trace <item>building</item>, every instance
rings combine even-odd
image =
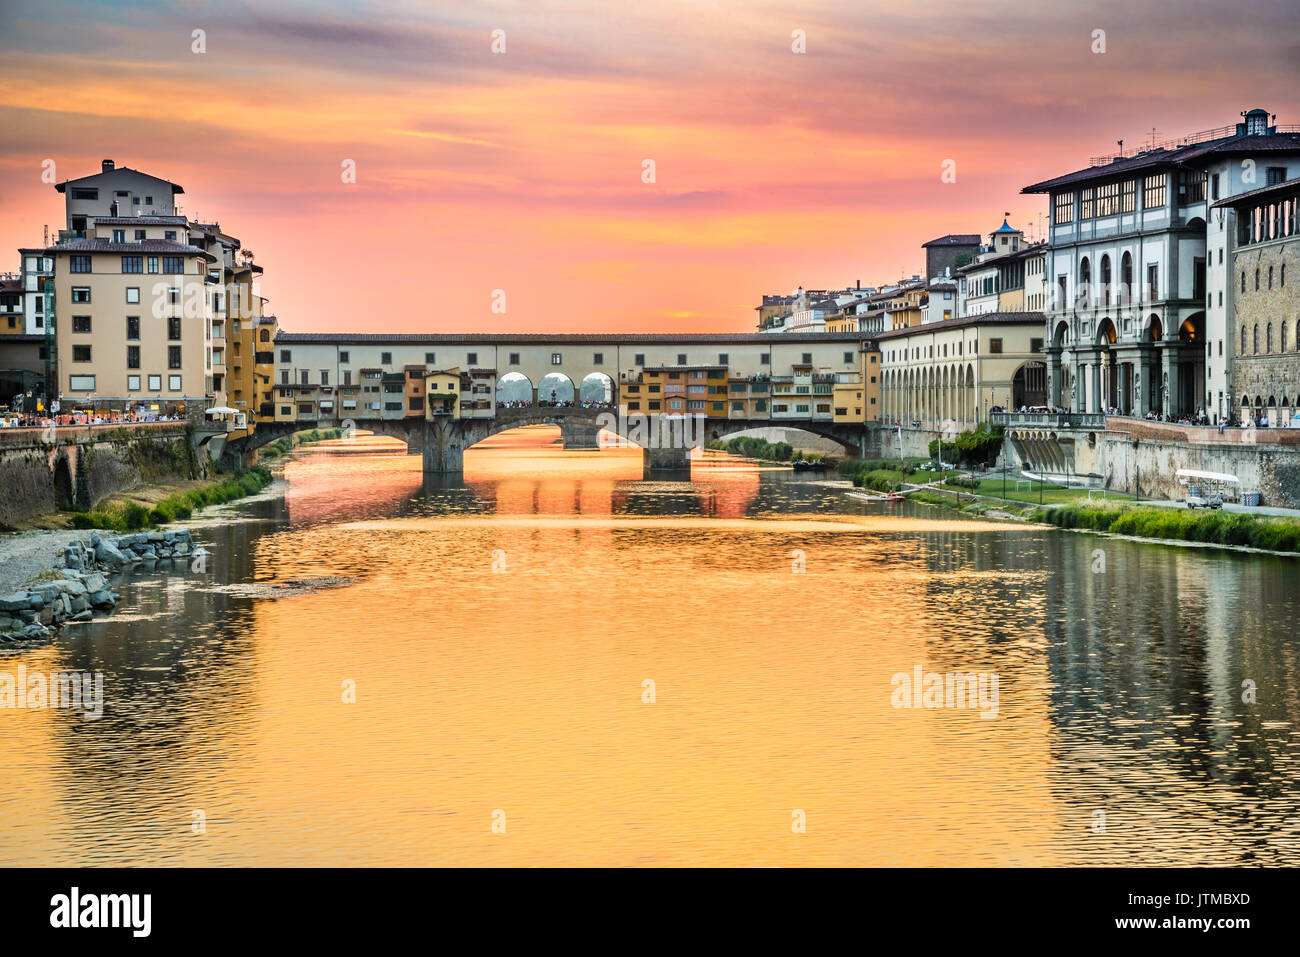
[[[1300,253],[1300,176],[1242,193],[1214,204],[1213,210],[1227,213],[1228,255],[1232,313],[1228,349],[1232,351],[1232,395],[1236,397],[1235,412],[1241,422],[1270,427],[1287,426],[1300,427]]]
[[[73,406],[177,414],[204,407],[211,394],[211,292],[207,278],[214,256],[188,243],[188,232],[183,217],[133,217],[130,227],[120,225],[118,217],[91,218],[82,230],[84,238],[67,238],[44,250],[54,264],[54,308],[45,321],[53,324],[58,380],[55,389],[63,397],[62,412]]]
[[[958,283],[945,279],[931,279],[921,302],[921,324],[951,319],[958,315]]]
[[[25,294],[21,277],[15,273],[0,274],[0,336],[26,335],[25,318]]]
[[[949,234],[921,244],[926,256],[925,278],[934,278],[950,276],[957,269],[973,260],[981,245],[981,237],[977,234]]]
[[[425,418],[430,419],[444,417],[459,418],[461,414],[460,404],[462,391],[461,384],[461,372],[457,367],[449,370],[430,370],[424,372],[422,381],[425,389]]]
[[[1041,313],[981,313],[882,333],[874,342],[881,356],[881,421],[936,431],[946,425],[965,430],[987,421],[991,409],[1043,406],[1046,398],[1046,368],[1042,352],[1043,320]]]
[[[46,335],[45,313],[51,308],[53,292],[53,259],[45,253],[44,248],[20,248],[19,252],[21,265],[20,272],[24,295],[24,330],[27,335]]]
[[[1111,410],[1138,416],[1154,413],[1176,419],[1203,409],[1212,422],[1224,421],[1234,406],[1229,322],[1236,287],[1227,273],[1227,211],[1211,216],[1209,205],[1254,189],[1285,181],[1300,161],[1300,127],[1271,126],[1268,112],[1250,109],[1235,126],[1198,133],[1170,142],[1093,159],[1089,167],[1026,186],[1021,192],[1047,195],[1051,220],[1046,268],[1049,404],[1084,412]]]
[[[72,234],[66,238],[84,238],[91,222],[99,217],[174,216],[178,214],[174,196],[185,192],[180,185],[127,167],[117,167],[112,159],[104,159],[100,173],[56,184],[56,190],[65,195],[66,230]],[[172,241],[180,239],[178,230]]]

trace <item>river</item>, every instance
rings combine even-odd
[[[687,482],[642,481],[639,451],[563,452],[550,429],[507,432],[467,453],[463,478],[424,478],[418,459],[358,439],[303,454],[287,466],[284,497],[243,505],[245,520],[194,528],[212,554],[205,568],[128,574],[115,616],[67,628],[49,645],[0,648],[0,671],[102,671],[106,706],[97,721],[66,710],[0,710],[0,865],[1255,865],[1300,864],[1296,561],[1116,540],[1041,528],[976,521],[921,505],[870,503],[847,497],[842,483],[708,453]],[[920,672],[996,675],[996,709],[900,707],[895,685]],[[341,587],[275,592],[273,585],[323,576],[351,579]]]

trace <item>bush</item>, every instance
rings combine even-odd
[[[149,510],[136,502],[128,502],[124,510],[124,522],[127,529],[133,531],[144,528],[148,524],[150,516]]]
[[[1262,518],[1249,515],[1218,512],[1194,512],[1168,508],[1124,508],[1081,505],[1069,505],[1048,509],[1039,509],[1032,514],[1034,520],[1066,528],[1078,528],[1144,538],[1195,542],[1231,546],[1248,546],[1282,552],[1300,553],[1300,522]]]

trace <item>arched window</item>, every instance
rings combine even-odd
[[[1102,289],[1102,298],[1104,306],[1109,307],[1111,299],[1111,283],[1112,279],[1111,262],[1109,255],[1103,255],[1100,266],[1100,277]]]
[[[1273,350],[1272,348],[1273,342],[1273,331],[1271,322],[1269,322],[1266,327],[1266,353],[1271,354]]]
[[[1241,273],[1241,292],[1245,294],[1246,288],[1246,275],[1244,269]]]
[[[1258,324],[1254,324],[1252,335],[1253,354],[1259,355],[1259,347]]]
[[[268,329],[264,328],[260,332],[259,337],[261,342],[270,342],[270,333]]]
[[[1254,277],[1254,288],[1257,292],[1260,288],[1260,270],[1256,267]]]
[[[1080,302],[1081,308],[1088,308],[1091,300],[1090,292],[1091,274],[1090,263],[1087,257],[1084,257],[1080,263],[1079,276],[1080,289],[1078,294]]]
[[[1241,339],[1240,354],[1245,356],[1247,347],[1247,328],[1244,323],[1241,328]]]
[[[1287,351],[1287,347],[1288,331],[1286,323],[1283,321],[1280,325],[1279,331],[1280,339],[1279,352],[1284,353]]]
[[[1119,291],[1119,302],[1125,305],[1131,302],[1131,293],[1133,281],[1133,275],[1132,258],[1130,252],[1125,252],[1122,257],[1121,264],[1121,287]]]

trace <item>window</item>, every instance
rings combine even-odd
[[[1241,272],[1240,287],[1240,291],[1245,294],[1246,291],[1246,274],[1244,270]]]
[[[181,321],[179,317],[171,317],[167,319],[168,327],[168,339],[175,341],[182,339]]]
[[[1211,199],[1217,201],[1220,197],[1220,173],[1214,173],[1211,178]]]
[[[147,272],[150,274],[159,274],[159,258],[156,256],[149,256],[147,259]]]
[[[467,364],[471,366],[478,364],[478,357],[476,352],[468,352],[467,355]]]
[[[77,287],[75,286],[71,288],[71,301],[74,303],[91,303],[91,291],[89,287]]]
[[[140,300],[140,292],[139,287],[127,287],[126,289],[125,300],[127,304],[139,304]]]
[[[129,345],[127,348],[127,368],[136,369],[140,368],[140,347],[136,345]],[[138,389],[138,376],[136,376],[137,382],[136,388]]]
[[[1116,215],[1120,209],[1120,183],[1111,183],[1099,187],[1097,191],[1096,212],[1097,217]]]
[[[182,368],[182,363],[181,346],[168,346],[168,369],[178,369]]]
[[[88,255],[70,255],[69,270],[72,273],[91,273],[91,257]]]
[[[71,375],[69,380],[70,384],[70,389],[74,391],[88,391],[93,392],[96,387],[95,382],[97,378],[93,375]]]
[[[73,188],[71,191],[71,197],[75,200],[98,200],[99,193],[97,188]]]
[[[179,375],[168,375],[168,389],[171,391],[181,391],[182,387],[182,377]]]
[[[134,239],[137,241],[142,241],[146,239],[146,231],[142,229],[138,229],[134,231]]]
[[[1093,188],[1086,188],[1080,191],[1080,220],[1086,220],[1094,217],[1094,198],[1095,192]]]
[[[126,239],[125,229],[112,229],[112,243],[125,243]]]
[[[603,353],[599,352],[593,353],[593,364],[598,365],[603,365],[604,363]]]
[[[180,256],[162,256],[163,274],[184,274],[184,258]]]
[[[381,365],[391,365],[392,361],[392,357],[391,352],[381,352]],[[287,356],[287,353],[283,354]]]
[[[145,204],[151,206],[153,205],[153,197],[149,195],[145,195]]]
[[[518,366],[520,363],[520,353],[515,352],[509,354],[508,363],[513,366]]]
[[[634,355],[634,365],[639,366],[644,366],[645,362],[645,354],[638,353]]]
[[[1181,206],[1205,201],[1207,174],[1203,171],[1184,171],[1179,172],[1178,181],[1178,202]]]
[[[771,363],[770,353],[760,353],[760,364],[767,365]]]
[[[850,351],[845,351],[843,354],[843,362],[846,364],[851,364],[853,361],[853,353]]]
[[[121,256],[121,270],[123,274],[139,273],[143,273],[143,257],[139,256]]]
[[[989,341],[989,354],[1001,354],[1003,350],[1003,340],[1000,338],[991,338]]]
[[[1147,300],[1153,302],[1159,300],[1159,286],[1158,277],[1159,269],[1158,264],[1149,264],[1147,271]]]
[[[1166,176],[1162,172],[1144,177],[1143,204],[1143,209],[1155,209],[1164,207],[1166,198]]]
[[[91,362],[91,345],[73,345],[73,362]]]
[[[321,379],[320,383],[323,387],[329,384],[329,375],[328,370],[323,369],[321,372]]]
[[[75,333],[91,333],[91,316],[72,316],[72,331]]]
[[[139,391],[141,387],[141,377],[138,375],[128,375],[127,380],[127,385],[128,391]]]
[[[1041,338],[1031,338],[1030,343],[1030,353],[1041,353],[1043,350],[1044,340]]]
[[[1253,354],[1259,354],[1259,329],[1258,324],[1254,324],[1252,331],[1252,348]]]
[[[550,363],[557,366],[562,364],[562,353],[552,353],[550,357]]]
[[[1122,182],[1120,212],[1134,212],[1136,204],[1136,180],[1128,180]]]
[[[1054,200],[1054,223],[1059,225],[1073,222],[1074,201],[1075,194],[1071,192],[1063,192],[1055,195]]]
[[[1266,185],[1275,185],[1284,182],[1286,178],[1287,171],[1286,167],[1268,167],[1266,171]]]

